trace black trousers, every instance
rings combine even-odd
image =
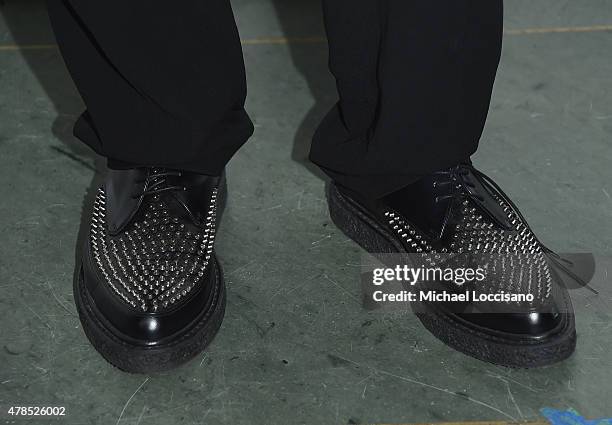
[[[420,176],[464,161],[475,151],[484,126],[501,49],[502,27],[502,0],[322,0],[330,55],[330,68],[337,81],[339,101],[323,119],[313,138],[310,159],[339,183],[368,196],[379,197],[411,183]],[[48,0],[49,13],[64,59],[87,108],[75,126],[75,135],[109,160],[109,166],[137,165],[169,167],[216,175],[252,133],[254,128],[244,108],[246,85],[241,45],[229,0],[182,0],[173,4],[154,0],[108,0],[104,1]]]

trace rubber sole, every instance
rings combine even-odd
[[[558,333],[539,340],[506,337],[485,332],[459,318],[440,311],[430,304],[421,304],[419,310],[426,313],[415,313],[426,329],[443,342],[452,348],[475,358],[498,365],[517,368],[531,368],[553,364],[568,358],[575,349],[576,343],[575,320],[573,314],[566,314],[564,324]],[[331,219],[341,231],[367,251],[373,255],[407,253],[400,241],[389,231],[355,203],[342,195],[332,182],[327,189],[328,205]],[[566,311],[572,311],[569,297]]]
[[[92,345],[109,363],[123,371],[131,373],[144,373],[149,374],[173,369],[187,362],[206,348],[210,343],[220,328],[224,315],[226,303],[226,292],[222,272],[218,263],[215,264],[216,276],[212,302],[210,308],[206,311],[183,332],[168,343],[154,346],[146,346],[134,345],[119,337],[120,333],[111,326],[98,311],[85,286],[81,272],[79,277],[74,284],[75,303],[84,332]]]

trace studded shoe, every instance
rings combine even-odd
[[[166,169],[140,168],[127,170],[110,170],[103,186],[99,188],[94,204],[89,237],[84,248],[80,277],[75,283],[74,291],[76,305],[83,328],[92,345],[112,364],[126,372],[148,373],[171,369],[191,359],[209,344],[221,325],[225,307],[225,288],[220,267],[213,251],[216,228],[222,211],[226,188],[224,177],[212,177]]]
[[[510,367],[534,367],[554,363],[569,357],[575,348],[576,338],[573,308],[561,275],[579,280],[557,255],[540,243],[515,205],[492,180],[469,164],[463,164],[425,177],[417,182],[380,200],[371,201],[333,183],[329,186],[328,197],[331,218],[340,229],[369,252],[375,254],[402,254],[423,259],[423,264],[435,258],[452,258],[455,266],[462,266],[461,261],[482,262],[492,272],[478,287],[465,285],[453,288],[455,292],[474,290],[482,293],[517,292],[533,295],[533,301],[514,304],[491,303],[480,306],[475,303],[423,302],[412,305],[418,317],[427,329],[448,345],[475,358]]]

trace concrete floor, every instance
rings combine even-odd
[[[228,311],[219,336],[200,358],[171,373],[148,377],[123,374],[110,366],[88,345],[76,316],[71,292],[75,254],[83,207],[103,168],[102,161],[70,137],[70,126],[83,107],[60,58],[49,29],[42,2],[31,0],[6,0],[0,3],[0,212],[0,405],[66,405],[68,415],[61,423],[132,424],[304,424],[333,423],[342,424],[535,419],[541,407],[574,408],[587,417],[612,417],[612,329],[607,299],[598,300],[605,308],[593,309],[593,298],[575,291],[579,338],[576,354],[563,364],[536,370],[511,370],[482,363],[451,350],[426,332],[414,316],[368,312],[360,306],[358,274],[361,251],[329,222],[323,193],[324,181],[305,161],[309,139],[318,120],[335,100],[334,83],[326,68],[326,45],[322,42],[279,44],[247,42],[244,47],[250,88],[248,108],[257,127],[254,137],[229,164],[230,201],[216,246],[226,272],[229,289]],[[508,33],[488,123],[476,163],[512,195],[543,240],[558,251],[587,251],[609,255],[612,236],[612,101],[612,31],[587,30],[583,32]],[[318,0],[235,0],[234,5],[243,40],[281,36],[293,38],[323,36]],[[612,24],[611,0],[513,0],[506,3],[506,29],[576,27]],[[34,47],[17,51],[13,44]]]

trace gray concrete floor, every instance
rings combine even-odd
[[[70,126],[83,107],[55,48],[39,45],[54,44],[41,1],[5,0],[0,8],[0,210],[0,405],[59,405],[68,408],[63,423],[130,424],[255,424],[408,422],[535,419],[541,407],[574,408],[587,417],[612,416],[612,323],[607,309],[592,310],[590,298],[577,295],[579,343],[575,356],[561,364],[537,370],[511,370],[482,363],[451,350],[426,332],[414,316],[368,312],[359,304],[358,266],[362,252],[329,222],[323,192],[324,182],[305,160],[309,139],[318,120],[335,99],[334,83],[326,68],[326,45],[322,42],[279,44],[246,42],[244,48],[250,89],[248,107],[257,128],[254,137],[229,164],[230,201],[218,239],[217,251],[225,267],[229,289],[228,311],[219,336],[200,358],[171,373],[148,377],[124,374],[107,365],[86,341],[76,316],[71,290],[82,208],[103,167],[101,160],[70,137]],[[512,195],[543,240],[557,250],[610,253],[612,206],[612,56],[612,31],[509,33],[505,39],[504,52],[487,127],[475,161]],[[318,0],[235,0],[234,4],[242,39],[319,37],[323,35]],[[612,24],[612,0],[513,0],[506,3],[506,29],[576,27]],[[38,46],[16,50],[13,45]]]

